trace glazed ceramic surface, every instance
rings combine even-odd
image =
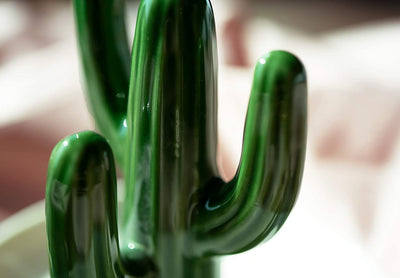
[[[55,148],[50,159],[46,195],[46,210],[51,276],[56,277],[122,277],[127,274],[134,277],[182,278],[211,278],[219,276],[218,256],[243,252],[272,237],[284,223],[296,200],[302,177],[306,140],[307,94],[305,70],[300,61],[289,52],[275,51],[261,57],[256,66],[245,126],[241,161],[234,178],[226,183],[220,178],[216,163],[217,131],[217,60],[214,16],[209,0],[142,0],[140,4],[131,60],[124,25],[124,6],[122,0],[75,0],[74,4],[87,100],[98,130],[104,136],[88,131],[72,135],[62,140]],[[115,156],[125,174],[126,192],[119,228],[117,222]]]

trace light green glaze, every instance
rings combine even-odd
[[[46,207],[51,268],[53,277],[117,277],[121,271],[134,277],[177,278],[219,278],[219,264],[216,256],[242,252],[273,236],[285,221],[295,202],[301,182],[306,143],[307,95],[305,70],[298,59],[285,51],[274,51],[262,57],[257,65],[247,115],[241,161],[234,179],[226,183],[219,176],[216,164],[217,129],[217,59],[214,17],[210,2],[206,0],[141,0],[132,52],[132,63],[130,80],[127,68],[129,64],[123,14],[123,2],[119,0],[75,0],[74,5],[88,102],[98,129],[106,138],[125,172],[126,194],[120,221],[119,244],[116,236],[115,199],[115,171],[110,148],[102,137],[92,132],[78,133],[59,143],[52,154],[47,185]],[[90,245],[80,256],[75,256],[77,243]],[[96,247],[106,251],[101,257],[96,257]],[[58,196],[59,187],[69,194]],[[100,199],[93,191],[105,192]],[[83,202],[78,213],[73,207]],[[98,219],[107,224],[102,226],[97,224]],[[101,210],[101,218],[93,212]],[[65,231],[77,231],[71,235]]]

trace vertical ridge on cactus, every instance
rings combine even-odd
[[[46,198],[46,211],[51,277],[123,277],[124,273],[133,277],[182,278],[219,277],[217,256],[242,252],[273,236],[283,224],[294,205],[300,186],[305,154],[307,110],[306,74],[303,65],[296,57],[286,51],[274,51],[262,57],[257,65],[246,120],[241,161],[235,177],[226,183],[219,176],[216,161],[217,131],[217,59],[214,17],[209,0],[141,0],[132,52],[131,70],[124,23],[124,6],[122,0],[73,0],[88,104],[99,131],[105,138],[92,132],[84,132],[68,137],[56,146],[49,164]],[[116,192],[115,171],[111,148],[125,175],[126,195],[122,210],[118,236],[115,197]]]

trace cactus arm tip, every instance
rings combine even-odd
[[[241,161],[234,178],[226,184],[221,181],[212,183],[206,191],[200,209],[195,226],[199,243],[197,252],[202,252],[212,254],[230,254],[245,251],[260,242],[273,236],[279,229],[284,222],[295,203],[300,185],[304,163],[306,141],[307,103],[306,75],[303,65],[296,57],[286,51],[274,51],[260,58],[255,70],[254,81],[249,103],[245,126]]]

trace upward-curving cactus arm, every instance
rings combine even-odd
[[[77,30],[78,44],[81,56],[81,62],[84,78],[86,98],[90,111],[95,120],[96,127],[109,141],[113,149],[118,162],[124,164],[125,141],[127,129],[126,120],[128,97],[130,70],[130,53],[128,45],[124,17],[125,7],[124,0],[74,0],[74,7]]]
[[[196,235],[198,243],[195,250],[201,254],[230,254],[244,251],[275,234],[287,218],[295,202],[301,182],[304,161],[306,140],[307,101],[306,75],[302,64],[295,56],[283,51],[274,51],[260,59],[255,71],[254,82],[247,113],[242,154],[240,165],[234,178],[225,185],[222,181],[211,183],[204,195],[195,224]]]

